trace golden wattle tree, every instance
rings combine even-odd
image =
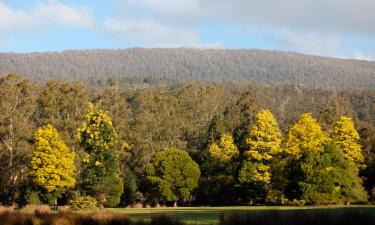
[[[59,132],[51,125],[49,124],[38,129],[35,135],[35,148],[31,158],[31,170],[30,175],[34,183],[43,188],[48,192],[58,191],[62,191],[65,189],[73,187],[76,183],[75,176],[75,161],[76,153],[70,150],[60,137]]]
[[[341,150],[343,153],[345,158],[350,161],[355,163],[358,167],[363,166],[364,158],[362,153],[361,146],[359,143],[360,137],[355,127],[352,119],[346,116],[342,116],[334,125],[331,132],[331,137],[334,142],[340,151]]]
[[[84,149],[86,153],[82,160],[81,178],[80,183],[84,194],[95,196],[100,204],[109,207],[114,207],[119,204],[121,195],[123,192],[123,180],[120,176],[118,154],[115,148],[118,142],[118,136],[113,126],[112,121],[106,112],[97,109],[93,104],[89,103],[89,113],[84,117],[86,118],[82,126],[78,131],[78,139],[81,145]]]
[[[244,183],[251,182],[248,178],[252,177],[251,178],[252,182],[257,182],[265,184],[269,184],[271,179],[270,167],[269,164],[272,159],[274,155],[279,154],[281,151],[280,145],[282,136],[280,131],[276,120],[273,115],[271,111],[267,109],[263,109],[257,114],[255,122],[250,131],[249,135],[246,140],[248,147],[248,151],[244,152],[244,156],[247,160],[240,172],[240,181]],[[251,174],[251,176],[247,176],[246,174]]]
[[[285,146],[284,151],[293,158],[298,159],[302,156],[304,152],[309,151],[316,151],[323,152],[325,146],[330,140],[322,129],[320,125],[315,118],[312,117],[311,113],[306,113],[300,116],[298,121],[289,128],[287,133],[285,137]]]
[[[239,153],[238,149],[234,143],[232,136],[229,134],[223,133],[225,134],[222,134],[218,143],[212,143],[209,147],[209,153],[211,157],[220,161],[221,162],[227,162],[231,160],[233,158],[239,155]]]

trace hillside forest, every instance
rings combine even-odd
[[[44,82],[33,81],[14,74],[8,74],[0,77],[0,202],[4,205],[16,204],[20,205],[45,203],[72,204],[80,198],[92,199],[103,207],[131,206],[136,204],[151,205],[299,205],[365,203],[373,201],[375,196],[375,90],[362,87],[346,89],[334,87],[321,87],[290,84],[269,84],[245,81],[185,81],[169,79],[150,80],[146,78],[127,81],[116,79],[106,79],[100,82],[84,81],[63,81],[54,79]]]

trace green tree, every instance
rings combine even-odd
[[[300,158],[304,152],[309,151],[323,151],[325,145],[329,140],[329,139],[317,121],[317,120],[312,117],[311,113],[306,113],[300,116],[298,121],[289,128],[285,137],[284,138],[284,145],[285,145],[284,149],[285,153],[292,157],[296,159]]]
[[[326,102],[321,110],[318,115],[318,120],[321,125],[325,131],[329,131],[337,120],[342,116],[340,115],[354,115],[354,113],[351,103],[341,97],[336,97],[332,99],[331,99]]]
[[[363,166],[364,158],[362,153],[361,146],[359,143],[360,137],[357,131],[351,118],[344,116],[342,116],[334,125],[331,132],[331,136],[332,140],[336,143],[337,147],[344,153],[345,158],[353,162],[358,166]]]
[[[316,204],[323,204],[338,203],[346,201],[367,201],[367,194],[362,185],[362,181],[358,176],[358,171],[354,163],[346,159],[341,151],[337,149],[336,144],[328,144],[323,152],[311,151],[305,152],[300,161],[300,167],[302,178],[299,182],[298,185],[301,192],[301,199],[305,200],[307,203]]]
[[[123,191],[123,181],[119,174],[120,174],[118,157],[114,148],[117,142],[117,135],[115,130],[112,125],[112,122],[109,116],[104,112],[95,108],[91,103],[90,108],[82,127],[78,130],[78,136],[80,143],[86,152],[82,159],[81,180],[81,185],[85,194],[93,195],[97,198],[99,203],[106,206],[113,207],[119,204],[121,195]]]
[[[34,183],[46,190],[48,192],[61,191],[74,186],[76,182],[75,177],[75,153],[67,147],[60,137],[58,131],[50,124],[38,129],[35,135],[35,150],[32,154],[31,161],[31,168],[30,175]]]
[[[132,172],[129,168],[126,168],[124,172],[126,178],[124,184],[124,191],[121,197],[121,205],[126,206],[132,205],[135,203],[137,196],[137,191],[138,189],[137,182],[136,178]]]
[[[146,168],[147,179],[150,183],[157,194],[158,199],[165,202],[174,202],[176,206],[178,200],[187,199],[190,197],[191,193],[198,185],[198,181],[200,177],[200,170],[198,164],[192,160],[187,152],[175,148],[171,148],[156,154],[149,165]]]

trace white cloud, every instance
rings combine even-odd
[[[65,5],[54,0],[51,0],[46,3],[41,3],[37,4],[34,8],[28,10],[22,9],[13,9],[4,4],[0,2],[0,30],[7,31],[7,30],[16,31],[14,30],[22,31],[26,31],[34,29],[45,29],[53,25],[88,28],[93,26],[94,22],[89,8],[85,7],[76,7]]]
[[[354,50],[348,48],[343,39],[344,35],[353,34],[370,38],[375,38],[375,27],[373,23],[375,19],[375,0],[261,0],[180,0],[127,0],[123,1],[117,0],[115,19],[121,18],[121,21],[131,21],[135,27],[140,27],[144,34],[144,38],[151,42],[160,43],[163,36],[166,43],[176,42],[181,43],[199,43],[199,29],[212,25],[227,26],[235,26],[245,29],[250,29],[256,32],[260,33],[265,31],[272,35],[272,39],[278,41],[277,45],[278,49],[328,56],[336,56],[345,55]],[[194,33],[193,38],[187,38],[194,41],[182,41],[178,34],[181,29]],[[142,21],[153,21],[157,25],[150,28],[152,34],[148,34]],[[159,27],[161,31],[155,31],[153,27]],[[123,32],[130,36],[129,32]]]
[[[115,18],[110,18],[101,23],[101,30],[114,37],[121,40],[130,41],[151,47],[217,47],[222,46],[218,43],[201,43],[199,39],[199,34],[194,29],[175,26],[153,20],[143,19],[134,20],[121,18],[113,19]]]
[[[375,57],[374,56],[365,54],[360,52],[355,52],[352,57],[349,58],[351,58],[359,60],[375,61]]]
[[[185,16],[193,15],[194,13],[199,11],[201,6],[200,5],[200,0],[129,0],[128,3],[130,5],[134,8],[139,9],[149,9],[157,13],[161,14]]]
[[[75,7],[62,4],[55,0],[51,0],[46,4],[40,4],[30,13],[37,18],[46,19],[50,19],[55,23],[62,26],[81,27],[85,28],[89,28],[94,25],[94,21],[92,17],[90,8],[86,7]]]
[[[350,33],[352,32],[375,36],[375,26],[372,25],[375,20],[375,0],[230,0],[232,1],[224,0],[132,0],[118,1],[119,8],[118,13],[124,12],[127,14],[131,13],[134,15],[152,14],[154,19],[163,20],[174,20],[172,22],[181,22],[194,24],[211,23],[234,23],[251,27],[256,26],[264,26],[268,28],[287,29],[314,32],[327,32]]]
[[[339,37],[340,36],[327,34],[324,35],[316,33],[306,33],[286,31],[280,31],[274,34],[274,36],[279,38],[280,46],[285,50],[293,51],[297,51],[309,54],[325,56],[335,56],[339,55],[342,48],[342,42]]]

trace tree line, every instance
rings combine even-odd
[[[228,83],[178,82],[145,86],[119,85],[113,83],[102,86],[86,86],[78,82],[66,82],[51,80],[44,84],[39,84],[11,74],[0,78],[0,110],[1,165],[0,190],[2,204],[27,204],[44,202],[51,203],[58,200],[61,205],[79,196],[92,196],[102,205],[109,207],[139,203],[152,204],[209,204],[213,205],[236,204],[266,204],[287,205],[320,204],[351,202],[366,202],[371,199],[374,186],[374,156],[375,94],[372,89],[344,90],[309,88],[293,85],[264,85],[253,83]]]

